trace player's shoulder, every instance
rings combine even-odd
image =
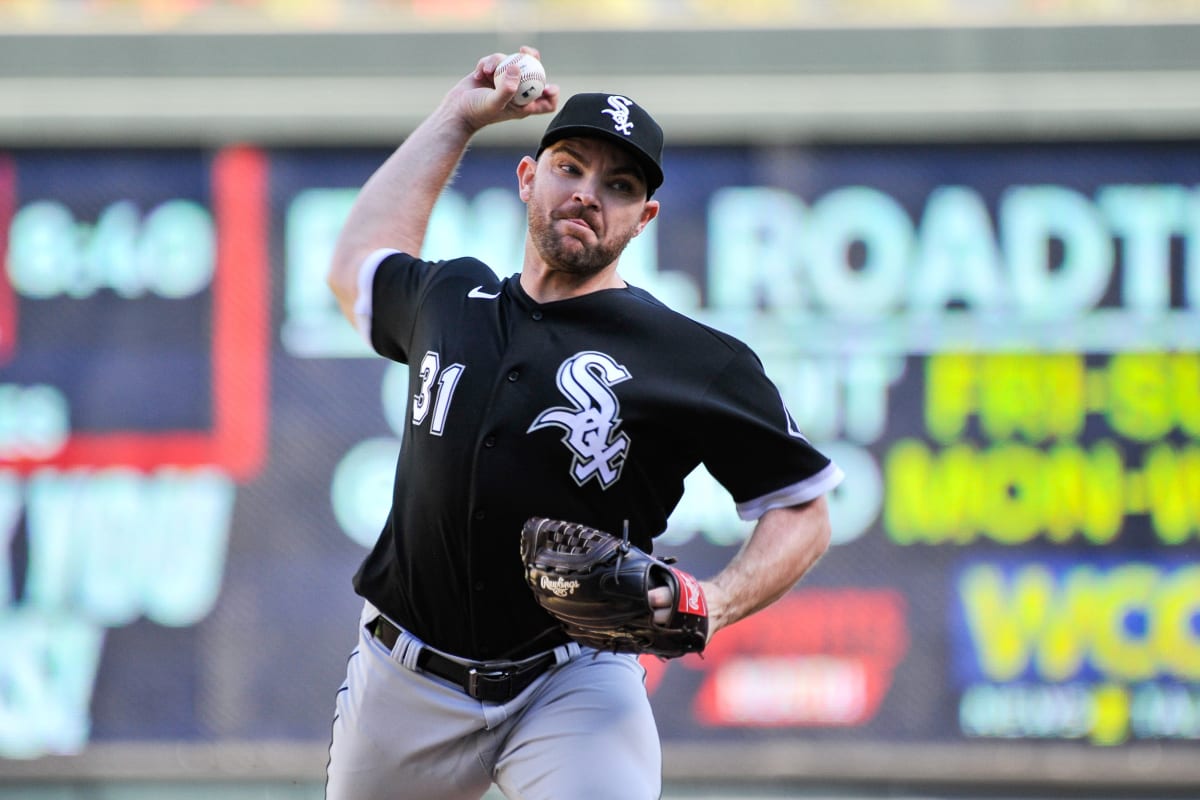
[[[495,281],[495,274],[488,265],[474,257],[462,257],[445,260],[426,260],[403,251],[392,251],[384,261],[390,268],[399,269],[415,270],[426,275],[429,280],[434,281],[452,280],[463,277],[472,278],[489,278]]]
[[[498,285],[500,280],[490,266],[476,258],[467,256],[443,261],[435,262],[433,279],[440,283],[457,283],[470,282],[474,285],[480,285],[486,290]]]
[[[483,290],[494,291],[500,282],[495,273],[488,265],[476,258],[466,257],[435,261],[423,259],[404,252],[392,251],[378,267],[386,279],[391,285],[408,287],[424,299],[443,293],[456,294],[460,289],[464,292],[478,286]]]
[[[752,354],[751,348],[743,341],[728,333],[702,322],[687,314],[672,308],[644,289],[630,284],[626,295],[633,307],[639,308],[659,326],[664,329],[664,335],[694,344],[707,345],[713,354],[730,357],[739,355]]]

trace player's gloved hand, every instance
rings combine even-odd
[[[673,601],[673,595],[668,587],[658,587],[648,591],[648,599],[649,605],[652,610],[652,617],[655,624],[664,625],[669,622]]]
[[[521,548],[527,582],[541,606],[559,620],[567,634],[584,645],[620,652],[647,653],[669,658],[703,650],[707,642],[708,610],[700,582],[689,574],[604,531],[567,521],[531,518],[522,529]]]

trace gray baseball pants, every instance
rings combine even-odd
[[[368,603],[360,620],[358,645],[349,658],[346,680],[337,694],[327,778],[326,800],[478,800],[494,782],[509,800],[655,800],[661,796],[661,747],[644,685],[644,670],[633,655],[596,652],[573,644],[556,649],[557,663],[508,703],[477,701],[452,684],[417,670],[414,662],[422,643],[405,631],[390,651],[368,629],[379,613]]]

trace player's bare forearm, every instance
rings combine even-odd
[[[831,534],[827,503],[823,496],[805,504],[768,511],[758,522],[749,538],[739,552],[719,574],[703,584],[710,615],[710,636],[718,630],[766,607],[784,595],[813,567],[828,548]]]
[[[497,52],[479,60],[473,72],[464,77],[449,91],[438,106],[376,171],[361,189],[338,238],[327,279],[343,313],[353,322],[353,308],[357,294],[358,271],[367,255],[381,248],[393,248],[419,257],[434,205],[456,169],[474,133],[495,122],[553,111],[557,104],[558,86],[547,85],[541,97],[522,107],[508,104],[516,92],[519,76],[511,67],[507,76],[493,82],[495,67],[505,56]],[[537,55],[537,51],[523,46],[520,51]]]
[[[358,194],[335,246],[328,282],[344,314],[353,321],[353,308],[357,293],[357,273],[365,257],[379,248],[389,247],[419,256],[433,206],[466,149],[472,132],[443,104],[413,132],[397,150],[377,169]]]

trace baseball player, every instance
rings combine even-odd
[[[518,68],[493,75],[503,53],[484,56],[365,184],[339,237],[328,279],[343,312],[380,355],[410,366],[410,403],[390,513],[377,543],[353,579],[365,603],[345,682],[337,694],[327,779],[330,800],[477,799],[495,783],[508,798],[647,800],[661,795],[661,749],[636,654],[581,646],[534,599],[525,582],[518,539],[531,516],[555,517],[611,531],[627,530],[629,543],[648,551],[682,495],[684,478],[701,463],[730,491],[741,518],[758,521],[744,547],[719,574],[700,583],[708,611],[708,636],[783,596],[829,546],[826,494],[842,480],[841,470],[800,435],[754,353],[744,343],[674,312],[619,276],[621,251],[660,211],[653,194],[663,181],[661,128],[640,104],[621,94],[579,94],[559,105],[559,88],[551,83],[531,104],[516,106]],[[519,273],[505,279],[473,257],[432,263],[419,258],[430,213],[476,132],[487,125],[556,111],[535,151],[516,166],[516,189],[528,208],[528,236]],[[647,593],[656,618],[667,619],[675,598],[662,586]]]

